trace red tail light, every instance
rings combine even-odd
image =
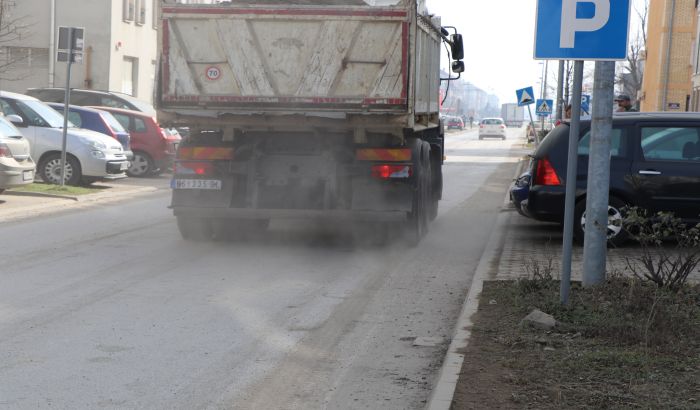
[[[0,157],[5,157],[9,158],[13,156],[12,155],[11,151],[8,146],[4,144],[0,144]]]
[[[385,165],[373,165],[371,169],[372,175],[373,178],[382,179],[384,180],[389,179],[395,179],[408,178],[412,176],[412,170],[411,166],[407,165]]]
[[[500,125],[501,130],[502,129],[505,129],[507,127],[504,125]]]
[[[561,182],[554,168],[548,158],[546,157],[538,161],[537,166],[536,175],[534,185],[538,185],[555,186],[561,185]]]
[[[197,175],[201,176],[212,175],[215,173],[215,168],[213,162],[177,161],[175,164],[175,174],[186,175]]]

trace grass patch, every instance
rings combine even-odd
[[[105,189],[101,187],[70,186],[66,185],[62,187],[59,185],[36,182],[20,187],[11,188],[11,191],[18,192],[45,193],[43,194],[61,195],[76,196],[89,194],[99,192]]]
[[[686,286],[676,293],[635,278],[612,277],[602,286],[588,289],[573,286],[570,307],[559,304],[559,282],[552,280],[527,280],[516,282],[486,282],[452,409],[485,408],[526,408],[549,409],[572,408],[700,408],[700,287]],[[519,323],[534,307],[552,315],[562,324],[549,332],[520,328]]]

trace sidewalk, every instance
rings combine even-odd
[[[547,265],[550,259],[554,262],[554,274],[559,274],[561,270],[563,232],[559,224],[551,224],[539,222],[519,215],[510,203],[504,212],[509,213],[506,223],[501,255],[495,269],[492,269],[487,280],[514,280],[528,275],[526,267],[531,267],[538,263],[540,267]],[[626,260],[635,260],[642,254],[639,245],[633,242],[628,242],[622,247],[608,249],[607,258],[607,273],[616,272],[627,275],[631,275]],[[572,280],[580,281],[582,277],[583,247],[575,244],[573,249]],[[695,280],[700,280],[700,275],[696,272],[691,278]]]
[[[150,194],[160,191],[170,190],[157,181],[142,180],[137,184],[133,183],[127,184],[122,181],[96,183],[94,186],[104,188],[103,191],[84,195],[74,196],[47,195],[39,193],[5,191],[0,197],[0,222],[16,221],[59,212],[90,207],[97,203],[101,204],[112,203],[122,200]]]

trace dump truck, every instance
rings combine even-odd
[[[501,112],[501,116],[508,127],[521,127],[525,121],[524,108],[517,105],[517,103],[509,103],[505,104],[502,104]]]
[[[439,118],[439,90],[441,81],[454,79],[464,70],[462,37],[452,28],[441,27],[439,18],[428,14],[423,0],[245,0],[209,4],[161,3],[159,39],[160,55],[155,101],[160,124],[189,130],[179,147],[173,171],[171,206],[183,239],[208,241],[222,230],[229,232],[265,229],[271,219],[292,219],[336,221],[382,233],[398,226],[415,243],[426,233],[430,221],[436,217],[443,190],[444,130]],[[443,41],[452,57],[450,78],[440,78],[440,62]]]

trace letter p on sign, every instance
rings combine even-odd
[[[560,48],[575,48],[575,37],[577,32],[592,32],[600,30],[609,22],[610,16],[610,0],[563,0],[562,7],[562,18],[561,23]],[[579,3],[593,3],[595,6],[595,12],[593,18],[578,18],[577,12]]]
[[[534,53],[534,59],[571,60],[624,60],[627,54],[628,35],[632,0],[537,0],[537,16]]]

